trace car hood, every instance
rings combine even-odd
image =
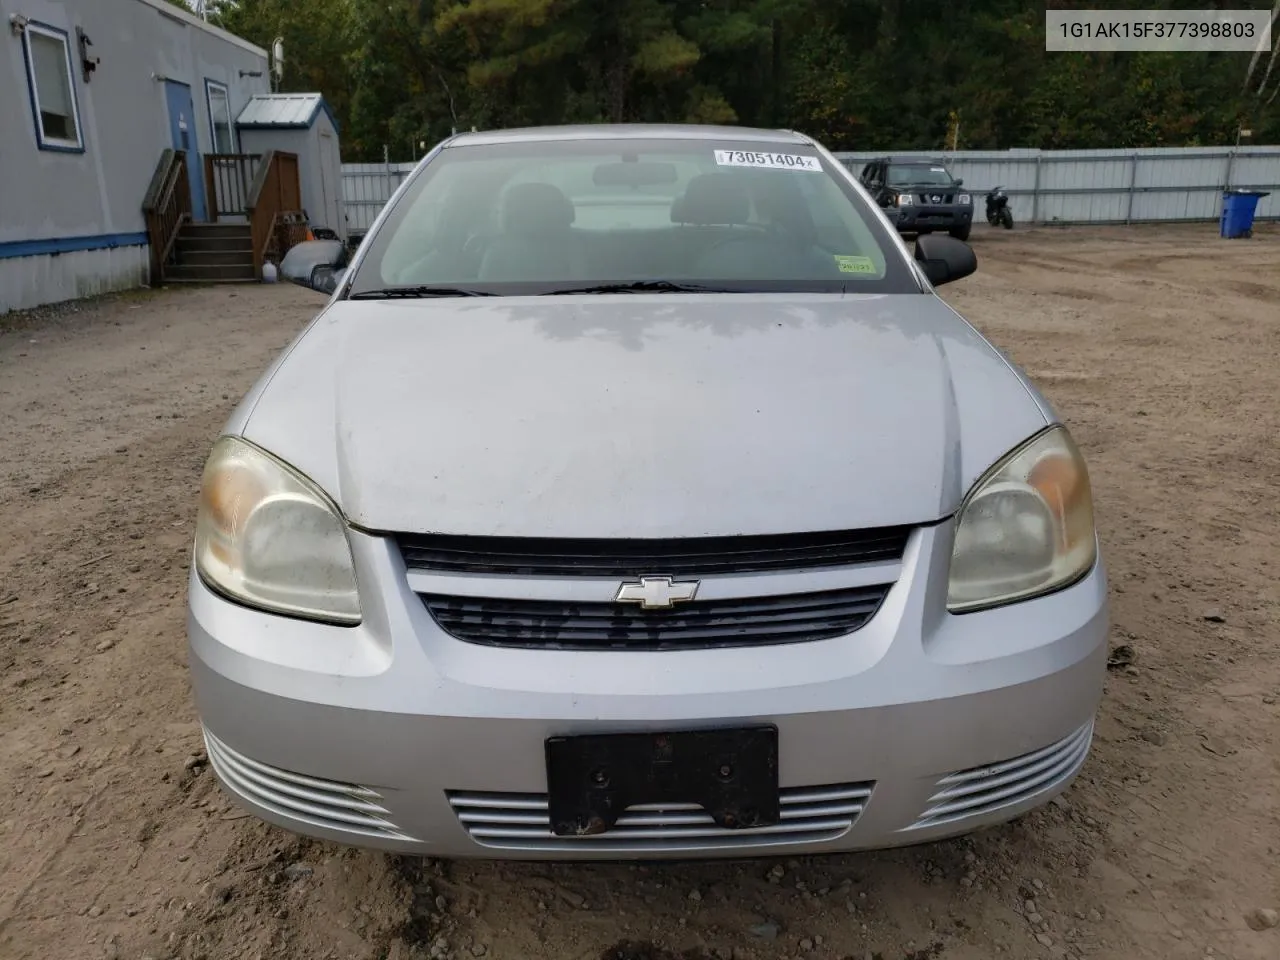
[[[1005,359],[935,295],[851,296],[754,295],[642,295],[333,302],[254,389],[230,427],[304,472],[329,492],[355,525],[378,531],[560,537],[663,537],[797,532],[927,522],[953,513],[970,485],[1003,454],[1046,424],[1046,407]]]

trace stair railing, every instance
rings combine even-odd
[[[142,205],[146,222],[151,260],[151,281],[153,285],[163,280],[163,267],[169,258],[183,223],[190,221],[192,212],[191,191],[185,151],[168,149],[163,150]]]
[[[216,223],[221,216],[247,216],[247,202],[254,176],[262,158],[261,154],[205,154],[204,159],[204,174],[209,207],[209,220]]]

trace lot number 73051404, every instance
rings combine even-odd
[[[735,166],[758,167],[804,171],[821,172],[821,167],[817,157],[791,154],[728,150],[715,150],[716,165],[725,166]]]

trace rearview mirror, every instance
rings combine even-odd
[[[348,263],[349,251],[340,240],[311,240],[292,246],[280,264],[280,274],[285,280],[331,295],[340,283]]]
[[[963,178],[957,178],[954,182],[956,186],[961,186],[965,183]]]
[[[674,164],[665,162],[653,162],[623,161],[625,162],[598,164],[593,171],[593,183],[597,186],[626,187],[654,186],[675,183],[678,179],[678,172]]]
[[[945,235],[924,234],[917,237],[914,255],[932,284],[936,286],[964,278],[975,272],[977,265],[975,253],[969,244]]]

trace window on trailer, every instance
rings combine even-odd
[[[70,48],[67,33],[31,21],[24,30],[24,47],[30,92],[40,148],[50,149],[83,150],[83,142],[75,97]]]
[[[208,105],[211,127],[212,142],[215,154],[232,154],[236,152],[230,112],[228,90],[223,84],[207,80]]]

